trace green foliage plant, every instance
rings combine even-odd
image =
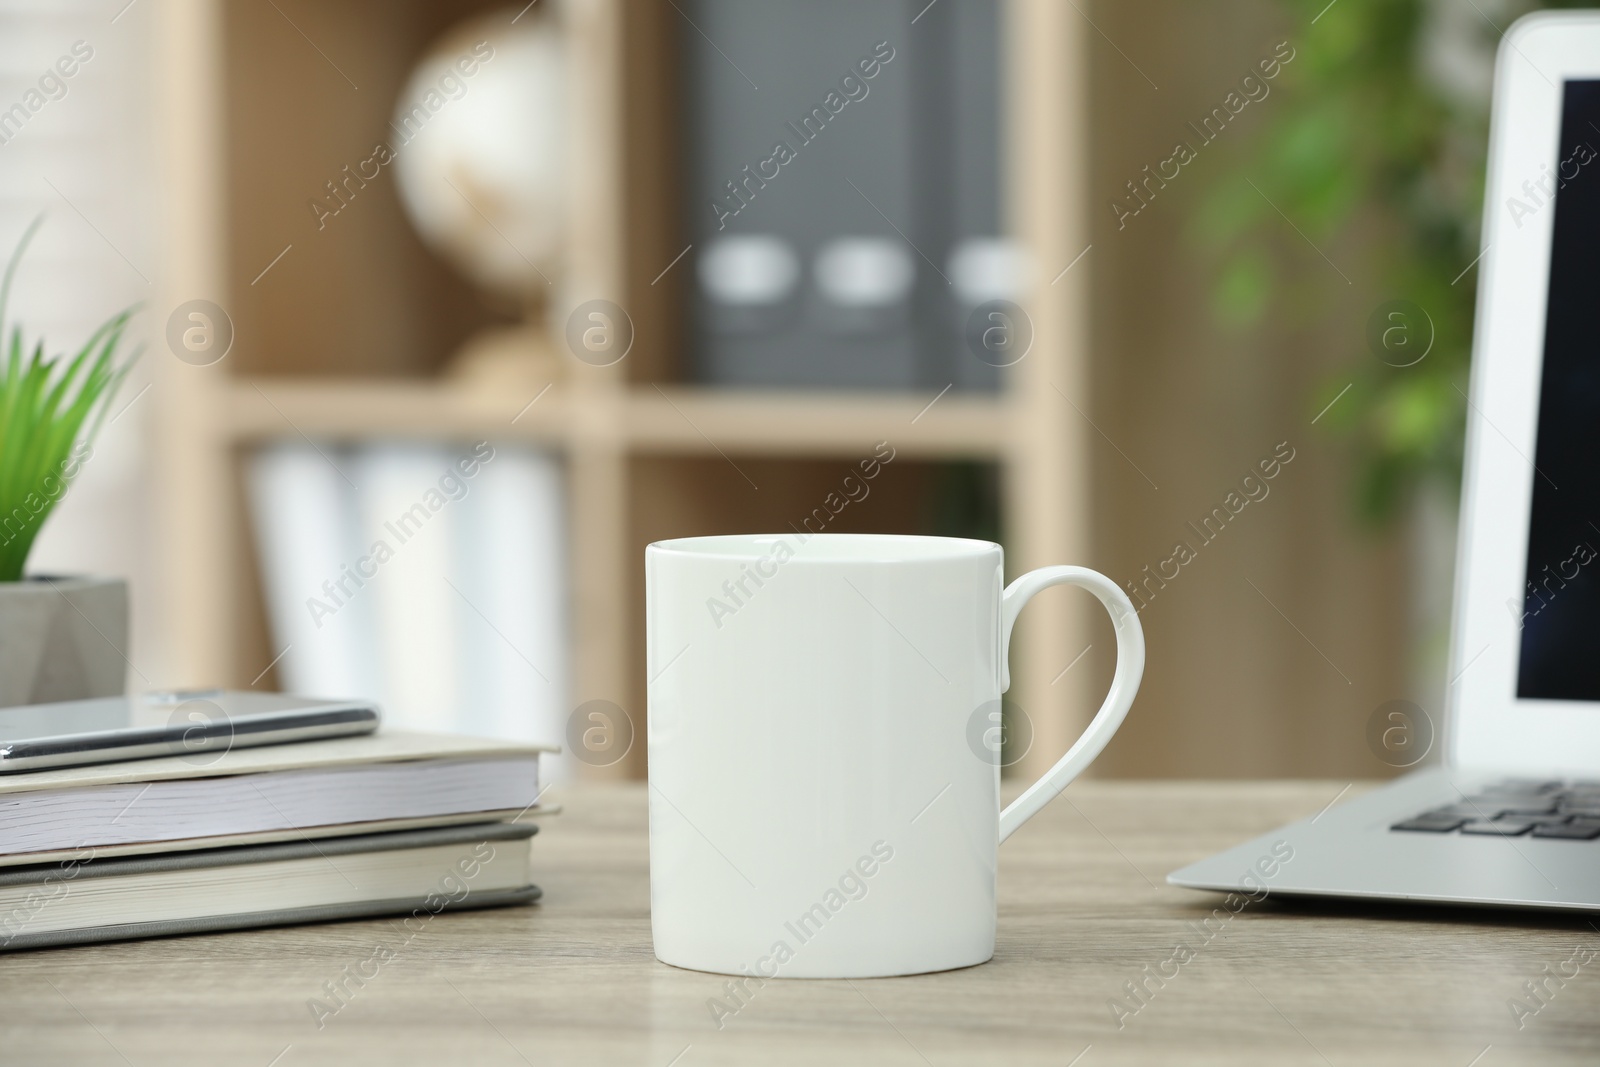
[[[0,376],[0,582],[21,581],[26,560],[42,526],[79,471],[137,352],[119,366],[115,358],[134,308],[125,309],[102,324],[73,356],[46,357],[44,339],[37,339],[26,356],[21,324],[6,329],[6,312],[14,277],[25,249],[43,221],[42,215],[29,226],[13,253],[0,284],[0,350],[4,353]]]
[[[1273,314],[1279,324],[1332,331],[1344,352],[1340,365],[1305,402],[1311,416],[1333,402],[1319,426],[1343,434],[1355,453],[1354,511],[1374,523],[1390,520],[1428,482],[1457,493],[1462,459],[1488,126],[1488,94],[1455,90],[1428,67],[1427,50],[1439,44],[1441,10],[1452,0],[1278,0],[1291,20],[1296,61],[1285,70],[1253,143],[1215,174],[1192,221],[1195,237],[1217,260],[1211,297],[1215,317],[1226,326],[1248,331]],[[1370,349],[1366,313],[1389,300],[1407,300],[1423,310],[1432,347],[1414,366],[1387,365]],[[1457,12],[1484,64],[1514,17],[1538,8],[1579,7],[1581,2],[1480,1]],[[1345,286],[1297,282],[1327,268],[1304,243],[1284,232],[1280,208],[1318,249],[1333,249],[1362,287],[1363,313],[1353,315]]]

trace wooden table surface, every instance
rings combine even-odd
[[[1585,919],[1471,911],[1296,907],[1271,898],[1243,909],[1208,940],[1196,928],[1222,897],[1167,887],[1163,875],[1180,865],[1323,807],[1346,783],[1183,783],[1085,782],[1073,786],[1002,848],[997,954],[989,964],[954,972],[885,980],[771,982],[719,1031],[707,1006],[726,980],[657,963],[650,944],[645,790],[637,785],[575,787],[552,799],[565,806],[534,841],[536,879],[546,892],[539,906],[438,916],[319,1026],[309,1002],[382,943],[400,943],[390,921],[363,921],[19,953],[0,957],[0,1063],[305,1065],[310,1064],[622,1064],[669,1067],[715,1064],[1183,1064],[1426,1064],[1453,1067],[1600,1062],[1600,932]],[[1158,969],[1181,941],[1196,952],[1143,1006],[1119,1019],[1110,1005],[1145,968]],[[1597,955],[1519,1025],[1507,1003],[1577,951]]]

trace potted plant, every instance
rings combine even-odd
[[[127,666],[128,598],[125,580],[23,574],[27,558],[41,527],[92,453],[92,442],[132,361],[115,364],[133,307],[106,320],[73,356],[46,356],[43,338],[26,351],[21,324],[6,328],[5,316],[13,278],[24,251],[43,219],[31,223],[10,259],[0,285],[0,706],[116,695],[123,691]]]

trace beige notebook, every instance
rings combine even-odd
[[[443,735],[381,731],[372,735],[230,751],[217,755],[171,757],[43,771],[0,779],[0,866],[43,862],[65,855],[103,856],[214,847],[230,844],[331,836],[513,817],[533,810],[540,794],[538,755],[548,747]]]

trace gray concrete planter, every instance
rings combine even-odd
[[[127,585],[123,579],[36,577],[17,582],[0,583],[0,706],[122,695],[126,681],[129,616]]]

